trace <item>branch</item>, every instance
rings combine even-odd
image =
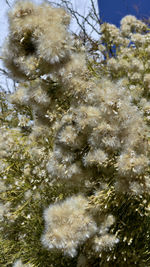
[[[8,1],[9,0],[5,0],[7,5],[10,7],[11,7],[11,6]]]
[[[94,31],[98,34],[100,35],[100,31],[97,30],[92,24],[89,20],[88,18],[92,18],[94,22],[95,19],[96,26],[97,22],[100,26],[100,19],[99,19],[97,14],[96,11],[93,0],[91,0],[92,8],[89,12],[85,18],[85,16],[80,14],[78,11],[74,10],[73,6],[71,2],[66,0],[61,0],[61,3],[55,3],[52,1],[45,1],[48,2],[55,5],[55,6],[62,7],[62,6],[68,10],[75,19],[81,30],[89,41],[91,42],[92,41],[89,35],[86,31],[85,27],[85,23],[87,23],[92,29]],[[82,24],[79,20],[79,18],[82,18]],[[93,18],[92,14],[93,12],[94,16]]]
[[[94,15],[97,22],[101,25],[101,21],[99,17],[99,14],[97,14],[94,2],[93,0],[90,0],[93,12]]]
[[[0,68],[0,72],[5,75],[9,76],[8,72],[4,69]]]

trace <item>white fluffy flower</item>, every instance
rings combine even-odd
[[[66,254],[72,257],[76,256],[78,246],[83,243],[94,234],[96,233],[97,229],[96,224],[91,216],[86,214],[85,210],[87,205],[87,201],[84,197],[79,195],[79,196],[72,197],[67,199],[63,202],[59,204],[50,205],[44,212],[44,216],[46,227],[45,232],[41,238],[43,245],[50,249],[55,248],[60,249]]]

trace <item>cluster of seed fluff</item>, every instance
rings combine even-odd
[[[0,193],[2,194],[9,191],[17,190],[18,191],[23,189],[22,199],[19,204],[20,205],[32,196],[36,199],[38,194],[40,199],[40,194],[42,183],[47,184],[49,180],[47,176],[46,165],[47,161],[46,144],[49,148],[49,140],[45,138],[45,134],[41,137],[40,142],[44,146],[39,146],[38,142],[35,137],[35,135],[33,139],[32,133],[30,136],[23,136],[20,128],[15,128],[1,127],[0,130]],[[11,203],[8,201],[6,202],[0,203],[0,213],[2,220],[4,215],[8,214],[10,218],[9,207]],[[39,139],[40,130],[37,137]],[[35,126],[35,132],[37,129]],[[29,184],[27,183],[29,178]],[[15,206],[12,207],[15,209]]]
[[[9,13],[9,37],[6,43],[4,50],[4,61],[6,66],[17,79],[23,78],[32,79],[40,75],[48,73],[50,69],[54,69],[58,71],[62,63],[67,62],[70,57],[70,50],[72,45],[72,41],[66,29],[70,21],[70,16],[62,9],[56,9],[45,3],[39,6],[27,1],[20,1],[15,4],[13,9]]]
[[[143,119],[143,113],[132,103],[132,99],[124,86],[119,82],[115,84],[107,79],[103,79],[96,83],[94,88],[88,90],[84,100],[83,104],[77,107],[71,107],[61,120],[55,138],[53,151],[50,154],[50,158],[47,164],[47,168],[50,174],[63,179],[68,178],[73,179],[75,183],[80,180],[85,180],[96,179],[96,175],[99,176],[99,172],[105,173],[106,176],[109,176],[113,167],[116,174],[116,185],[118,185],[123,178],[124,183],[129,187],[129,183],[133,180],[140,180],[149,165],[148,152],[149,152],[148,137],[148,129]]]
[[[126,46],[130,43],[129,42],[127,38],[123,38],[123,37],[120,32],[118,28],[115,25],[107,23],[103,23],[101,26],[101,40],[103,43],[107,43],[108,46],[113,44],[118,45],[120,45],[120,43],[123,43],[125,47]],[[109,39],[109,43],[108,41]]]
[[[131,76],[135,71],[139,73],[141,70],[141,74],[145,73],[148,67],[147,65],[149,61],[148,57],[149,53],[150,35],[148,27],[145,23],[137,19],[136,17],[130,15],[124,17],[121,21],[120,29],[113,25],[105,22],[102,26],[101,35],[102,33],[101,40],[104,45],[105,43],[105,53],[107,49],[107,56],[111,58],[109,64],[114,70],[117,78],[119,78],[124,72],[127,78],[129,73]],[[98,47],[102,50],[104,50],[103,45]],[[136,81],[136,74],[135,79],[133,75],[134,80]],[[112,59],[112,52],[113,54],[114,57]],[[140,77],[137,81],[140,82]],[[141,64],[138,64],[139,60]],[[131,63],[133,59],[133,64]],[[118,39],[118,44],[117,42]]]
[[[126,91],[128,91],[131,98],[131,102],[135,104],[138,110],[140,110],[142,115],[141,120],[149,126],[150,118],[149,90],[150,86],[150,62],[149,58],[150,54],[150,35],[149,31],[148,26],[133,16],[125,16],[121,21],[121,25],[118,37],[121,35],[123,38],[124,42],[120,43],[119,47],[115,46],[114,49],[115,42],[110,38],[111,42],[111,46],[104,50],[110,58],[104,68],[104,71],[107,77],[117,82],[119,79],[121,86],[126,87]],[[122,169],[123,165],[126,164],[126,171],[132,169],[135,174],[141,171],[141,166],[140,162],[143,161],[143,166],[150,165],[148,160],[149,156],[149,135],[147,130],[142,139],[147,142],[146,148],[145,146],[146,157],[142,155],[141,158],[135,156],[135,151],[130,151],[130,157],[128,157],[126,153],[121,155],[118,164],[117,168]],[[130,190],[137,194],[143,193],[145,189],[144,184],[138,181],[130,182]],[[106,36],[105,32],[102,32],[102,40],[106,44],[110,42],[108,35]],[[147,190],[149,187],[149,174],[148,177],[145,173],[145,179]],[[113,58],[111,51],[116,48],[114,56]],[[107,28],[106,33],[111,28],[109,24],[107,24]],[[126,41],[127,39],[130,45],[126,46]],[[140,127],[140,123],[138,123],[138,127]],[[129,141],[129,145],[131,140],[132,143],[132,138]],[[133,125],[132,130],[133,131],[134,127]],[[142,140],[141,142],[138,144],[142,144]],[[132,131],[132,136],[134,135]]]
[[[78,43],[77,41],[73,40],[67,29],[70,19],[69,15],[61,8],[58,9],[46,4],[38,5],[26,1],[24,2],[17,2],[14,7],[9,13],[9,36],[4,48],[4,62],[6,66],[10,71],[11,75],[16,79],[20,81],[16,92],[12,97],[12,102],[20,107],[22,105],[29,105],[33,111],[34,119],[38,118],[41,124],[50,125],[59,117],[61,117],[70,104],[74,99],[79,101],[82,98],[87,87],[92,86],[87,80],[88,72],[86,66],[86,62],[82,47]]]
[[[56,248],[61,250],[66,255],[73,257],[77,254],[78,247],[84,243],[88,243],[90,238],[91,247],[93,251],[98,252],[110,249],[116,245],[120,240],[114,235],[109,233],[109,228],[113,225],[115,221],[114,216],[110,215],[104,216],[101,213],[101,218],[96,218],[95,221],[87,210],[89,201],[81,195],[77,196],[73,196],[68,198],[62,202],[55,204],[51,204],[44,212],[45,227],[45,231],[41,238],[41,240],[44,246],[50,249]],[[83,258],[79,257],[78,262],[82,262]]]
[[[62,250],[66,254],[73,257],[77,254],[77,247],[84,242],[89,238],[95,234],[97,230],[96,222],[86,213],[86,209],[88,202],[87,198],[80,196],[75,196],[67,199],[59,204],[51,205],[44,211],[44,216],[46,227],[45,232],[42,237],[42,243],[50,249],[55,248]]]
[[[110,31],[110,33],[110,37],[112,33],[113,34],[110,30],[110,25],[105,23],[105,31],[102,32],[102,40],[105,44],[109,44],[109,46],[105,46],[104,57],[106,56],[108,57],[107,66],[107,72],[106,72],[111,79],[116,80],[121,79],[123,83],[130,92],[130,94],[136,102],[140,102],[142,100],[143,104],[143,98],[149,98],[149,76],[150,62],[149,58],[150,52],[150,35],[149,31],[148,26],[133,16],[125,16],[121,21],[121,26],[118,30],[118,38],[116,35],[115,39],[120,38],[121,35],[122,40],[118,46],[116,45],[115,41],[108,37],[107,31]],[[128,34],[124,34],[127,30]],[[114,52],[113,57],[111,56]]]
[[[17,153],[17,152],[21,143],[20,133],[20,129],[18,128],[7,129],[6,127],[1,127],[0,130],[0,159],[4,160],[2,159],[9,157],[15,158],[15,152]],[[16,155],[17,157],[18,155],[16,153]],[[15,148],[14,146],[15,143]],[[14,140],[15,138],[15,142]]]
[[[26,137],[23,137],[20,128],[10,128],[4,127],[0,128],[0,171],[1,173],[5,173],[7,169],[9,170],[11,164],[15,164],[15,163],[19,158],[25,163],[27,154],[31,156],[31,160],[36,161],[38,160],[42,162],[38,166],[39,168],[38,173],[42,172],[42,166],[44,165],[44,161],[45,153],[44,154],[45,149],[40,147],[39,148],[37,143],[35,143],[35,137],[33,141],[32,135],[30,136],[31,138],[26,139]],[[23,171],[25,176],[30,173],[31,169],[30,164],[25,164],[24,166],[24,170],[19,171]],[[36,175],[36,171],[37,166],[32,166],[32,170]],[[4,176],[2,180],[7,180],[7,177]],[[1,185],[1,189],[4,188],[5,190],[5,185]]]
[[[121,21],[121,30],[123,35],[129,37],[132,33],[136,32],[143,33],[141,32],[146,32],[147,28],[147,26],[142,21],[138,20],[137,19],[135,16],[129,15],[127,16],[125,16]]]
[[[115,235],[108,233],[110,227],[114,224],[115,220],[113,216],[112,215],[108,215],[102,224],[100,228],[99,232],[96,237],[95,235],[94,242],[94,246],[93,244],[94,251],[99,252],[101,252],[103,250],[107,250],[112,248],[116,244],[120,241],[119,240]]]
[[[7,202],[4,204],[0,202],[0,222],[3,221],[4,221],[4,217],[7,218],[5,217],[10,218],[11,213],[10,212],[10,202]],[[1,229],[2,231],[2,228]]]

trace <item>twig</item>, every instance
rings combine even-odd
[[[0,72],[5,75],[9,76],[8,72],[4,69],[0,68]]]
[[[10,7],[11,7],[11,6],[8,1],[9,0],[5,0],[7,5]]]
[[[101,24],[101,21],[99,17],[99,14],[97,14],[94,2],[93,0],[90,0],[93,11],[93,13],[98,23]]]

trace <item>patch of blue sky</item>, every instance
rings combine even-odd
[[[150,0],[98,0],[98,3],[100,12],[100,16],[103,22],[107,22],[120,26],[120,21],[122,18],[123,17],[130,14],[131,15],[133,15],[140,19],[146,18],[147,20],[150,16]]]

